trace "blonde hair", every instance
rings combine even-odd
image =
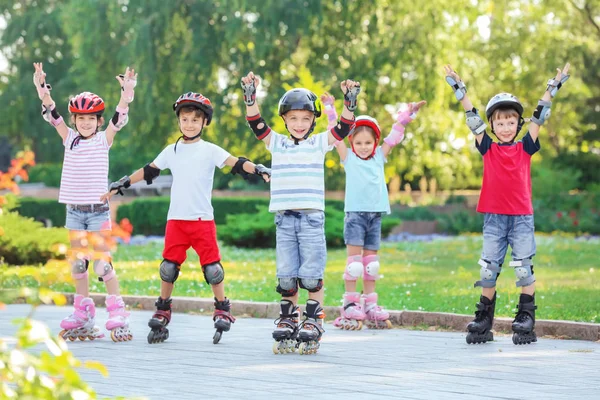
[[[498,109],[493,112],[491,117],[491,121],[494,121],[498,119],[504,119],[513,117],[519,119],[520,117],[519,113],[515,110],[511,108],[506,108],[502,109]]]

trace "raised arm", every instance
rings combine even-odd
[[[447,83],[453,88],[456,97],[461,103],[466,112],[466,118],[467,124],[475,137],[478,144],[480,144],[483,138],[483,134],[487,126],[480,116],[478,110],[474,108],[467,94],[466,86],[458,74],[454,71],[450,65],[446,65],[444,68]]]
[[[558,67],[556,76],[548,81],[546,90],[533,114],[531,118],[531,123],[529,127],[529,133],[534,142],[538,139],[539,132],[540,128],[550,116],[551,110],[552,100],[558,91],[570,76],[568,72],[570,65],[568,62],[562,70],[562,72]]]
[[[43,70],[43,63],[33,63],[35,71],[33,75],[33,82],[36,88],[39,98],[42,102],[42,117],[55,128],[64,142],[68,134],[68,128],[63,119],[56,109],[55,103],[51,97],[50,93],[51,87],[46,81],[46,75]]]
[[[413,102],[409,104],[407,109],[403,111],[399,111],[395,122],[390,132],[382,144],[382,151],[385,158],[387,157],[393,147],[394,147],[403,141],[405,128],[407,124],[415,119],[418,111],[427,102],[423,100],[416,103]]]
[[[320,96],[321,101],[324,106],[324,112],[327,116],[328,122],[327,130],[330,131],[337,125],[338,116],[334,105],[335,99],[332,95],[326,92]],[[347,154],[347,148],[343,140],[334,142],[334,145],[338,154],[340,157],[341,161],[345,161]]]
[[[116,108],[116,112],[111,119],[106,130],[106,136],[109,144],[113,141],[115,134],[127,124],[128,120],[129,103],[133,102],[134,96],[134,89],[137,83],[137,74],[134,70],[127,67],[125,73],[126,74],[116,76],[116,78],[119,82],[121,87],[121,95],[120,100]]]
[[[331,129],[329,130],[328,141],[329,145],[333,144],[337,141],[342,141],[349,134],[354,122],[354,112],[357,107],[357,97],[361,90],[360,86],[360,82],[348,79],[341,82],[340,86],[344,96],[344,106],[339,123]]]
[[[244,101],[246,105],[246,117],[248,124],[258,139],[263,141],[269,147],[271,135],[271,128],[266,123],[260,114],[259,108],[256,99],[256,91],[261,82],[260,78],[251,71],[241,79],[241,83],[244,93]]]

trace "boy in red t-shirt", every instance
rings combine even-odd
[[[550,115],[551,101],[568,77],[568,62],[562,71],[558,68],[556,77],[549,79],[547,89],[533,114],[528,131],[521,141],[514,142],[524,123],[523,106],[516,97],[508,93],[497,94],[487,103],[486,116],[497,139],[497,144],[485,132],[487,127],[468,97],[464,83],[450,65],[445,66],[446,79],[466,111],[467,124],[475,137],[476,146],[483,158],[484,170],[482,187],[477,211],[484,214],[483,234],[484,238],[482,255],[479,261],[481,279],[475,283],[475,287],[482,286],[482,292],[473,321],[468,324],[467,343],[483,343],[493,340],[492,328],[496,301],[496,284],[509,244],[512,250],[510,266],[515,268],[517,279],[516,285],[522,289],[516,315],[512,324],[514,344],[526,344],[537,341],[535,330],[535,281],[532,258],[536,252],[533,211],[531,196],[531,178],[530,174],[531,158],[540,148],[538,137],[539,129]]]

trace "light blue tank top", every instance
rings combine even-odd
[[[346,159],[343,163],[346,172],[345,201],[345,212],[381,212],[390,213],[390,206],[387,188],[385,182],[384,165],[387,160],[384,158],[381,146],[376,149],[375,155],[371,159],[367,160],[360,159],[349,147]]]

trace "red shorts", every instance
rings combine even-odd
[[[196,220],[192,221],[182,220],[167,220],[165,236],[165,244],[163,252],[163,258],[180,265],[186,260],[187,255],[187,251],[191,246],[198,255],[202,266],[217,262],[221,259],[216,237],[216,227],[214,220],[206,221]]]

